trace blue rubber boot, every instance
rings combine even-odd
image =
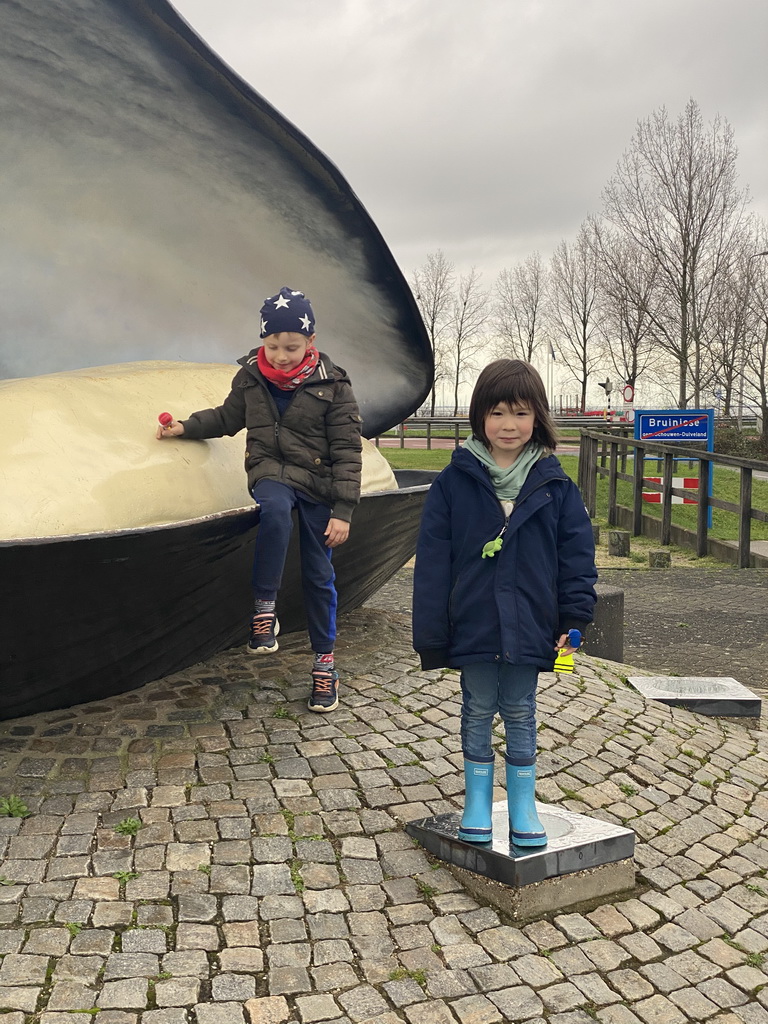
[[[492,760],[488,762],[474,762],[464,758],[465,787],[465,803],[458,838],[471,842],[489,842],[492,837],[492,817],[494,765]]]
[[[535,806],[535,764],[526,766],[514,765],[507,762],[506,767],[507,796],[509,820],[509,836],[513,845],[524,847],[544,846],[547,842],[546,833],[538,817]]]

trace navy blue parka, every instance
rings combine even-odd
[[[424,669],[487,662],[536,665],[543,670],[553,670],[557,638],[573,627],[583,631],[592,620],[596,597],[594,586],[596,577],[592,528],[579,492],[554,455],[543,456],[531,469],[516,500],[505,530],[501,549],[493,558],[482,558],[483,545],[497,537],[505,526],[505,516],[486,467],[467,449],[459,448],[431,486],[425,503],[416,554],[413,609],[413,643]]]

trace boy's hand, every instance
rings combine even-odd
[[[330,518],[325,533],[326,539],[326,547],[334,548],[342,544],[348,539],[350,526],[349,522],[334,518]]]
[[[183,424],[177,421],[172,421],[169,426],[165,427],[159,423],[156,433],[156,438],[160,439],[177,436],[182,436],[184,433],[184,428]]]

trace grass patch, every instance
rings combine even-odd
[[[740,473],[726,467],[714,466],[712,497],[739,505],[740,500]],[[736,514],[715,508],[712,512],[713,524],[708,536],[718,539],[735,541],[738,537],[738,520]],[[676,505],[672,506],[672,523],[695,532],[697,525],[697,505]],[[768,511],[768,481],[752,478],[752,508]],[[596,518],[607,519],[608,483],[607,478],[598,477],[597,486]],[[627,481],[617,480],[617,504],[632,508],[632,484]],[[768,540],[768,523],[751,520],[751,540]],[[578,456],[561,456],[560,460],[569,476],[574,480],[578,467]],[[674,470],[674,476],[697,475],[697,466],[687,469],[687,463],[680,463]],[[643,513],[661,519],[661,504],[644,503]],[[662,476],[662,471],[657,471],[655,462],[649,460],[645,465],[644,476]],[[634,459],[627,458],[626,474],[632,475]],[[574,464],[566,468],[566,462]]]
[[[140,877],[140,873],[133,871],[118,871],[113,874],[113,877],[117,879],[123,885],[130,881],[134,880]]]
[[[23,818],[27,816],[31,813],[22,799],[14,795],[0,798],[0,816],[17,817]]]
[[[380,452],[394,469],[440,470],[449,463],[452,453],[451,449],[422,450],[418,449],[381,448]],[[713,497],[739,504],[739,473],[724,467],[714,467]],[[713,525],[709,533],[712,538],[735,541],[738,537],[737,514],[713,508]],[[672,520],[674,524],[695,532],[697,524],[697,505],[672,505]],[[608,478],[598,477],[595,521],[607,524]],[[768,481],[753,478],[752,507],[768,512]],[[578,475],[578,455],[558,454],[558,458],[566,474],[576,483]],[[632,508],[632,484],[620,479],[617,483],[617,500],[620,505]],[[768,524],[753,520],[751,526],[751,540],[768,540]],[[644,502],[643,513],[661,519],[661,506]],[[658,542],[647,537],[632,538],[632,545],[642,544],[650,549],[659,547]],[[696,559],[697,566],[722,564],[713,559]],[[645,476],[658,476],[653,462],[648,461]],[[681,476],[697,471],[681,465],[674,473]],[[645,555],[634,551],[631,557],[637,563],[645,560]],[[626,472],[632,474],[633,459],[628,457]],[[670,548],[674,552],[678,550],[693,558],[687,549]]]
[[[427,977],[425,969],[418,969],[410,970],[400,967],[391,971],[389,977],[390,981],[399,981],[407,979],[411,979],[415,981],[423,987],[426,985]]]
[[[439,470],[445,467],[449,462],[452,455],[452,449],[436,449],[432,450],[399,448],[385,448],[381,447],[380,451],[393,469]]]
[[[135,836],[142,827],[142,823],[138,818],[128,817],[119,822],[114,829],[115,833],[127,836]]]
[[[437,449],[379,448],[380,452],[394,469],[439,470],[449,464],[453,449]],[[739,504],[740,474],[728,468],[715,466],[713,477],[713,497]],[[735,541],[738,537],[738,523],[736,514],[713,508],[713,525],[709,533],[712,538]],[[672,520],[674,524],[695,532],[697,524],[697,505],[672,505]],[[607,522],[608,478],[599,477],[597,483],[596,520]],[[768,512],[768,481],[753,478],[752,507]],[[558,458],[566,474],[575,482],[578,476],[578,455],[558,454]],[[632,508],[632,483],[620,479],[617,483],[617,500],[620,505]],[[768,524],[753,520],[751,526],[751,540],[768,540]],[[661,504],[644,503],[643,513],[661,519]],[[659,476],[655,462],[647,461],[645,476]],[[696,468],[688,469],[684,463],[675,469],[675,475],[695,474]],[[633,458],[627,458],[626,472],[631,475],[633,468]],[[658,548],[658,543],[648,539],[649,546]],[[696,563],[700,565],[706,560],[700,559]],[[640,539],[633,537],[633,544]]]

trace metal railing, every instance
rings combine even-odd
[[[410,431],[412,437],[415,432],[425,432],[427,449],[432,450],[432,441],[435,436],[435,427],[444,429],[438,433],[452,435],[455,447],[459,447],[469,431],[469,419],[465,417],[444,417],[412,417],[399,424],[395,431],[382,436],[397,437],[399,441],[399,447],[403,449]],[[380,447],[380,436],[373,439],[376,446]]]
[[[426,449],[431,450],[432,440],[439,435],[444,439],[446,434],[454,440],[454,447],[458,447],[469,433],[470,426],[468,417],[437,416],[429,417],[416,416],[409,418],[381,437],[394,437],[398,439],[400,448],[404,448],[409,435],[426,436]],[[563,416],[554,418],[557,427],[575,429],[594,425],[598,417],[592,416]],[[624,424],[600,423],[601,429],[623,432],[631,432],[633,428]],[[378,448],[380,445],[380,436],[372,439]]]
[[[637,440],[611,432],[583,429],[580,433],[578,484],[589,515],[593,518],[596,512],[598,478],[608,478],[607,516],[609,525],[629,528],[634,536],[643,534],[656,537],[663,546],[674,542],[681,546],[694,548],[699,557],[711,554],[745,568],[755,563],[755,557],[751,552],[751,525],[753,521],[768,522],[768,512],[752,507],[752,481],[754,471],[768,472],[768,462],[732,457],[677,444]],[[740,473],[740,499],[738,504],[710,496],[710,481],[714,466],[728,467]],[[735,549],[727,542],[716,540],[709,535],[709,510],[715,508],[735,514],[738,520],[738,538]],[[693,499],[697,502],[697,527],[695,533],[672,524],[672,496]],[[672,486],[675,461],[687,461],[698,464],[698,486],[695,491]],[[661,520],[643,513],[643,489],[661,493]],[[619,505],[617,495],[618,480],[632,483],[632,508]],[[661,484],[645,476],[645,462],[649,459],[661,464]],[[632,474],[625,472],[630,455],[633,459]]]

